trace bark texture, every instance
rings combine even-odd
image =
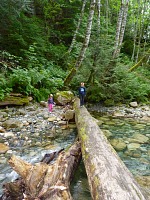
[[[10,164],[13,169],[21,176],[24,189],[23,193],[22,194],[19,188],[21,187],[17,184],[15,188],[15,186],[8,185],[7,188],[10,192],[10,186],[11,188],[13,193],[13,198],[7,198],[7,200],[15,200],[14,195],[15,197],[17,196],[14,191],[14,190],[19,193],[16,193],[21,196],[21,199],[31,200],[72,200],[72,198],[69,190],[70,182],[72,178],[74,172],[81,158],[81,151],[80,142],[76,142],[75,144],[71,146],[69,150],[66,152],[62,151],[57,159],[54,163],[50,165],[46,164],[48,162],[47,157],[47,156],[42,160],[46,162],[46,163],[41,162],[34,165],[31,164],[24,161],[20,158],[13,155],[9,161]],[[20,199],[19,197],[15,199]]]
[[[82,8],[81,11],[80,18],[79,18],[75,33],[74,34],[71,44],[69,48],[68,53],[72,53],[71,52],[74,46],[76,39],[80,26],[80,25],[82,21],[83,16],[86,3],[87,0],[83,0]]]
[[[76,122],[78,130],[79,137],[81,141],[81,145],[82,155],[86,170],[92,197],[95,200],[144,200],[148,199],[142,194],[140,187],[134,179],[132,175],[121,160],[102,132],[97,124],[95,119],[91,116],[85,107],[79,108],[79,100],[77,99],[74,104],[75,110],[75,114]]]
[[[92,25],[92,24],[94,13],[95,8],[96,0],[92,0],[90,5],[90,9],[89,14],[87,26],[85,37],[80,53],[74,67],[70,72],[66,78],[64,82],[64,85],[67,86],[68,86],[72,79],[76,73],[76,72],[81,66],[82,62],[84,58],[85,53],[89,43],[91,33]]]
[[[113,58],[119,57],[118,56],[120,52],[123,40],[126,24],[127,16],[128,12],[129,0],[122,0],[121,3],[121,5],[119,13],[117,25],[116,32],[115,45],[114,47]]]

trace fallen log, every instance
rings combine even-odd
[[[76,99],[74,104],[75,112],[75,118],[79,136],[81,143],[81,147],[82,155],[85,166],[91,193],[93,199],[96,200],[148,200],[143,194],[140,187],[137,183],[134,178],[125,165],[121,160],[100,129],[95,120],[90,114],[85,107],[79,107],[79,99]]]
[[[72,200],[72,198],[69,190],[70,182],[72,178],[73,174],[81,159],[81,151],[80,142],[76,142],[75,144],[71,146],[67,152],[63,151],[62,150],[57,159],[53,164],[49,165],[45,163],[41,162],[34,165],[31,164],[24,161],[20,158],[13,155],[9,161],[9,163],[14,170],[20,175],[22,179],[20,183],[23,185],[24,190],[20,192],[20,185],[16,184],[12,186],[13,185],[7,185],[7,193],[9,189],[13,190],[13,198],[8,198],[6,199],[15,200],[21,199],[30,200],[66,200]],[[48,156],[46,156],[42,161],[50,162],[49,161]],[[14,192],[16,191],[20,197],[16,198],[17,196],[18,195]]]

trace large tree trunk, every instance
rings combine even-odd
[[[67,86],[68,86],[72,79],[76,73],[76,72],[81,66],[82,62],[84,58],[85,53],[89,43],[91,33],[92,25],[92,24],[94,13],[96,0],[92,0],[90,6],[89,16],[87,26],[85,37],[82,47],[82,48],[76,62],[74,67],[70,72],[66,78],[64,82],[64,85]]]
[[[134,179],[132,175],[121,160],[102,132],[97,124],[95,119],[90,115],[86,108],[79,108],[79,100],[77,99],[74,104],[75,110],[75,114],[76,122],[78,130],[79,137],[81,141],[81,145],[82,155],[86,170],[92,197],[95,200],[147,200],[142,193],[140,187]]]
[[[76,142],[67,152],[62,151],[57,159],[54,163],[50,165],[46,164],[47,162],[47,158],[43,158],[46,159],[46,163],[43,163],[43,162],[33,165],[22,160],[22,159],[15,156],[12,156],[9,162],[12,168],[21,176],[22,180],[21,184],[23,185],[24,189],[25,190],[21,193],[20,189],[20,185],[7,185],[7,192],[12,191],[12,187],[22,198],[24,195],[24,199],[29,200],[72,200],[72,198],[69,190],[70,182],[72,178],[72,176],[78,164],[81,159],[81,151],[80,142]],[[16,200],[13,198],[9,198],[9,200]],[[18,195],[13,194],[13,197]],[[15,199],[21,199],[19,197]]]

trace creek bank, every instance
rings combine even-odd
[[[28,155],[29,159],[28,161],[34,162],[38,160],[37,156],[38,157],[42,157],[41,153],[41,149],[50,150],[55,150],[57,141],[61,141],[68,137],[71,145],[75,137],[74,129],[76,129],[75,123],[69,124],[69,128],[67,128],[66,120],[64,120],[64,107],[60,106],[55,106],[52,114],[49,114],[46,106],[46,102],[43,106],[37,103],[29,103],[29,105],[27,106],[5,108],[0,110],[0,144],[6,145],[4,150],[0,155],[0,182],[3,183],[7,180],[11,180],[12,176],[16,177],[8,167],[7,162],[8,158],[13,154],[21,156]],[[125,160],[125,162],[129,167],[136,161],[137,165],[135,164],[137,167],[140,166],[140,170],[139,167],[134,174],[139,173],[138,180],[141,176],[141,184],[146,185],[147,183],[143,180],[147,181],[149,177],[148,172],[148,166],[149,164],[148,155],[150,155],[150,150],[146,147],[148,147],[149,141],[147,138],[150,138],[150,132],[146,132],[145,128],[150,126],[150,122],[146,119],[150,117],[148,115],[149,107],[145,107],[132,108],[127,106],[113,107],[104,107],[100,106],[99,108],[97,107],[95,111],[88,108],[92,115],[97,118],[97,121],[102,129],[106,133],[109,140],[116,138],[120,136],[122,140],[126,144],[126,148],[122,150],[117,150]],[[114,113],[116,110],[122,113],[126,109],[131,109],[134,114],[134,117],[124,117],[114,116]],[[141,134],[145,136],[147,142],[141,143],[134,142],[139,138],[130,137],[136,133]],[[119,131],[119,136],[115,136],[119,129],[125,125],[128,129],[121,133]],[[127,146],[131,148],[130,143],[140,145],[140,147],[133,150],[128,149]],[[6,122],[12,119],[13,125],[10,126],[11,123],[9,123],[7,128]],[[141,111],[145,117],[136,117]],[[113,126],[117,126],[117,132],[115,129],[114,133],[110,128],[115,127]],[[129,130],[127,124],[129,121],[132,126]],[[130,161],[126,161],[127,158],[131,158]],[[132,130],[134,126],[136,132]],[[14,120],[16,122],[14,125]],[[3,123],[5,124],[3,127]],[[124,136],[124,132],[126,133]],[[147,179],[143,179],[146,177]],[[95,107],[96,105],[92,106]]]

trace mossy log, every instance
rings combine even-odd
[[[20,158],[13,155],[9,161],[9,163],[14,170],[21,176],[22,180],[21,184],[23,185],[24,191],[21,192],[19,189],[20,186],[18,184],[12,187],[9,185],[6,189],[10,191],[10,188],[13,189],[13,197],[15,196],[16,197],[15,191],[17,191],[20,196],[19,198],[19,196],[15,199],[38,200],[72,200],[72,199],[69,188],[71,179],[72,179],[73,175],[73,174],[81,159],[81,151],[80,142],[77,142],[69,148],[67,152],[63,151],[62,150],[57,159],[53,164],[49,165],[45,163],[41,162],[34,165],[31,164],[24,161]],[[16,200],[13,198],[9,198],[9,200]],[[46,161],[47,163],[47,158]]]
[[[148,200],[143,194],[140,187],[137,183],[134,178],[125,165],[121,160],[100,129],[95,120],[90,114],[85,107],[79,107],[79,99],[76,99],[74,103],[75,113],[75,118],[79,136],[81,143],[81,147],[82,155],[85,166],[91,193],[93,199],[96,200]]]
[[[143,57],[133,66],[128,70],[130,72],[134,70],[140,66],[141,66],[144,61],[145,61],[146,64],[146,62],[149,58],[150,54],[150,48]]]
[[[15,96],[17,95],[13,96],[10,96],[12,95],[6,97],[1,101],[0,102],[0,106],[13,106],[11,105],[15,106],[13,105],[20,106],[24,105],[29,104],[29,98],[28,97],[20,96]]]

